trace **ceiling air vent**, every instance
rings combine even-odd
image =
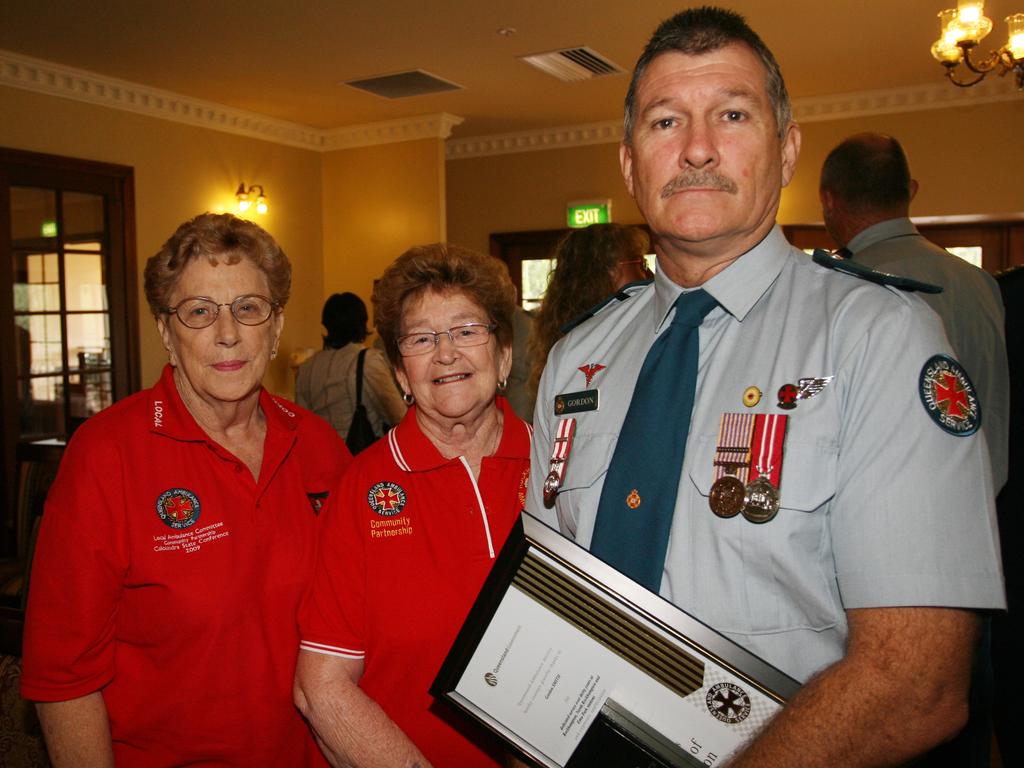
[[[461,90],[462,86],[458,85],[417,69],[388,75],[345,81],[345,85],[360,89],[388,99],[397,99],[455,90]]]
[[[525,62],[563,81],[569,82],[585,80],[600,76],[624,73],[621,68],[592,49],[585,47],[579,47],[520,57]]]

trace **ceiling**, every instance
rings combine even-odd
[[[628,72],[657,22],[686,6],[678,0],[520,0],[514,3],[461,0],[297,0],[291,3],[262,0],[153,2],[145,0],[0,0],[0,48],[61,64],[320,129],[325,129],[446,112],[466,118],[452,133],[459,138],[606,121],[619,118],[628,75],[613,75],[575,83],[563,83],[519,61],[517,56],[588,45]],[[731,0],[720,4],[741,11],[778,57],[793,98],[939,83],[944,75],[928,51],[938,32],[937,12],[953,0],[834,0]],[[342,85],[342,81],[417,68],[465,87],[460,91],[389,100]],[[1002,18],[1024,5],[1024,0],[990,0],[985,13],[993,19],[992,48],[1006,32]],[[502,28],[515,28],[515,34],[499,35]]]

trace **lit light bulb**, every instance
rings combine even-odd
[[[239,212],[244,212],[251,206],[244,182],[239,184],[235,194],[237,202],[237,208]]]
[[[983,3],[976,0],[960,0],[958,3],[957,15],[960,22],[965,25],[977,24],[982,16],[983,10]]]
[[[266,214],[268,210],[268,206],[266,198],[264,195],[260,195],[257,199],[256,204],[256,209],[258,214]]]
[[[944,64],[955,64],[960,61],[962,54],[961,50],[956,44],[962,34],[957,22],[957,9],[951,8],[939,12],[938,17],[940,21],[940,38],[932,45],[931,52],[935,59]]]
[[[1009,34],[1007,47],[1012,57],[1017,61],[1024,60],[1024,13],[1017,13],[1010,16],[1006,17],[1005,21],[1007,25]]]
[[[977,43],[987,35],[992,29],[992,21],[983,15],[984,3],[977,0],[959,0],[957,11],[957,24],[961,31],[960,39]]]

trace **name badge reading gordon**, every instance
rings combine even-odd
[[[594,389],[585,390],[557,395],[554,400],[554,414],[558,416],[575,413],[591,411],[597,411],[599,407],[599,389]]]

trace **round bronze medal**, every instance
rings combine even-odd
[[[709,495],[709,504],[713,513],[720,518],[731,518],[740,513],[744,506],[745,488],[742,482],[734,476],[726,475],[719,479],[712,485]]]
[[[768,522],[776,516],[779,508],[779,500],[778,491],[763,474],[746,486],[742,514],[750,522],[760,524]]]

